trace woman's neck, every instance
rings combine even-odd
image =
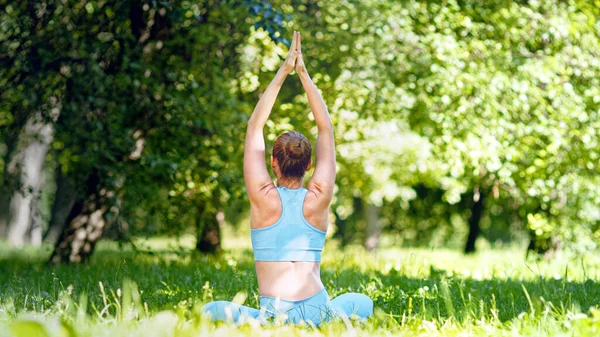
[[[302,187],[302,179],[294,179],[278,178],[277,181],[277,185],[280,187],[285,187],[289,189],[297,189]]]

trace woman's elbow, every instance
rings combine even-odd
[[[261,125],[255,120],[251,118],[248,122],[247,125],[247,132],[259,131],[263,129],[263,126]]]
[[[317,127],[319,133],[321,133],[330,132],[332,135],[334,130],[331,120],[324,122],[318,124]]]
[[[317,125],[317,130],[319,133],[320,134],[331,134],[333,137],[333,124],[332,126],[330,122],[329,124],[323,125]]]

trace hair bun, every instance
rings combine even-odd
[[[311,146],[306,137],[300,133],[295,131],[290,131],[279,136],[274,143],[273,152],[273,156],[277,162],[283,175],[287,177],[302,178],[307,169],[311,159]]]
[[[300,139],[291,139],[286,145],[286,151],[290,158],[293,159],[299,159],[303,157],[304,155],[305,150],[304,145]]]

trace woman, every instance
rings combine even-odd
[[[329,206],[333,193],[336,169],[333,128],[327,108],[305,67],[302,56],[300,34],[295,32],[288,56],[257,104],[248,123],[244,153],[244,176],[251,207],[251,236],[259,288],[261,310],[251,308],[224,301],[211,302],[203,307],[203,311],[208,313],[216,320],[232,320],[240,323],[251,317],[264,322],[265,318],[282,315],[287,322],[297,323],[304,321],[317,325],[331,317],[334,313],[348,316],[355,315],[365,318],[372,314],[373,302],[367,296],[359,294],[345,294],[330,301],[320,278],[320,261],[328,224]],[[265,163],[265,146],[263,131],[279,91],[285,79],[295,69],[306,92],[318,130],[314,173],[306,187],[302,187],[304,174],[311,166],[311,146],[306,137],[297,132],[287,132],[278,137],[275,142],[270,162],[277,179],[277,187],[272,181]]]

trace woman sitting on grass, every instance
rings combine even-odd
[[[250,317],[264,322],[266,318],[283,315],[285,321],[295,323],[303,321],[318,325],[324,320],[330,319],[334,314],[366,318],[373,313],[373,301],[365,295],[353,293],[344,294],[330,301],[320,277],[320,262],[328,225],[329,206],[333,193],[336,171],[333,127],[326,105],[306,69],[302,58],[300,34],[295,32],[288,56],[257,104],[248,123],[244,153],[244,178],[251,206],[251,234],[260,294],[260,310],[225,301],[215,301],[204,306],[203,311],[210,314],[214,320],[232,320],[239,323],[246,321]],[[279,91],[286,77],[295,69],[306,92],[318,130],[315,170],[306,188],[303,187],[303,177],[311,165],[311,146],[306,137],[297,132],[287,132],[276,138],[271,159],[271,165],[277,179],[277,187],[273,182],[266,168],[263,129],[268,119]]]

